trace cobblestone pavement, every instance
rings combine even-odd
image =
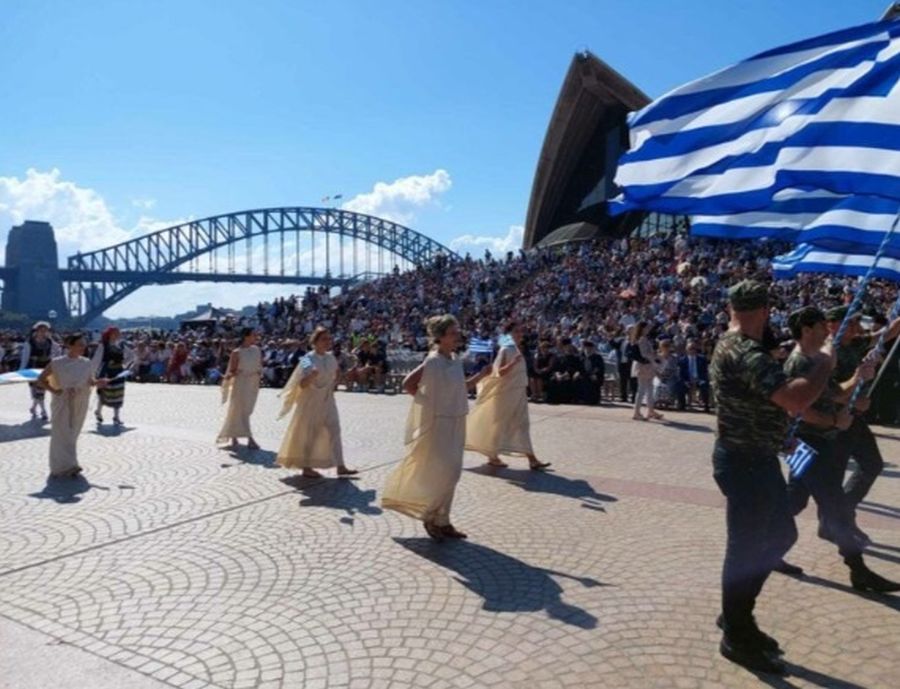
[[[42,427],[23,422],[27,391],[15,385],[0,390],[0,635],[14,628],[80,652],[86,663],[109,662],[138,681],[183,688],[411,688],[728,687],[896,687],[900,666],[900,598],[855,595],[834,547],[816,538],[812,507],[799,520],[801,539],[789,558],[808,570],[804,581],[773,575],[761,599],[757,619],[785,645],[793,676],[764,681],[718,657],[715,623],[724,535],[723,503],[710,475],[711,416],[673,413],[668,424],[632,422],[629,409],[532,406],[533,435],[540,457],[553,462],[553,474],[531,474],[520,460],[507,470],[487,471],[476,455],[467,455],[453,520],[471,535],[468,542],[432,544],[416,522],[379,508],[378,493],[390,468],[402,455],[401,437],[408,399],[339,393],[347,462],[364,470],[357,481],[298,481],[296,473],[273,467],[274,452],[287,421],[275,421],[276,391],[262,390],[253,423],[264,451],[231,453],[212,447],[222,412],[215,388],[129,385],[122,433],[88,424],[79,445],[86,478],[64,490],[45,487],[48,437]],[[869,550],[870,565],[885,575],[900,579],[900,433],[883,431],[879,441],[889,466],[870,494],[860,521],[880,545]],[[17,687],[10,674],[0,667],[0,686]]]

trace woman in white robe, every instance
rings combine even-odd
[[[224,443],[231,439],[231,448],[238,447],[238,438],[248,437],[247,447],[251,449],[259,449],[250,428],[250,417],[254,409],[259,391],[262,368],[262,359],[260,350],[256,343],[258,334],[251,328],[243,328],[241,332],[241,345],[231,353],[227,371],[222,384],[222,401],[229,404],[224,424],[217,437],[217,443]]]
[[[338,362],[331,352],[332,336],[326,328],[318,327],[309,338],[313,351],[304,356],[295,368],[282,393],[283,407],[279,418],[283,417],[293,408],[294,412],[277,455],[277,463],[286,468],[301,468],[303,477],[320,479],[321,475],[316,469],[336,467],[338,476],[355,475],[358,471],[347,468],[343,460],[340,422],[334,394],[337,382]]]
[[[83,471],[77,461],[77,439],[83,427],[88,410],[91,390],[95,384],[99,389],[105,386],[106,379],[94,380],[92,361],[83,356],[86,344],[81,335],[71,335],[65,338],[67,354],[52,359],[48,366],[44,368],[38,379],[38,385],[52,393],[51,410],[51,434],[49,454],[50,478],[73,478]]]
[[[538,461],[534,453],[531,440],[527,395],[528,378],[526,363],[521,352],[523,333],[522,327],[513,323],[506,325],[499,350],[489,376],[479,383],[476,401],[467,422],[466,449],[476,451],[487,456],[489,466],[506,467],[506,463],[500,460],[499,454],[526,456],[531,470],[543,470],[551,464]]]
[[[465,439],[465,425],[468,406],[466,381],[461,360],[455,354],[460,338],[458,322],[452,315],[429,318],[427,326],[433,348],[423,363],[405,378],[402,388],[414,397],[407,421],[405,439],[407,454],[401,463],[388,477],[382,497],[382,507],[422,520],[429,536],[438,541],[448,538],[466,538],[466,534],[456,529],[450,522],[450,512],[457,482],[461,476]]]

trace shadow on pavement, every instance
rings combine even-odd
[[[29,494],[29,497],[52,500],[60,504],[72,504],[81,501],[81,495],[92,489],[109,490],[109,488],[89,483],[82,474],[74,478],[56,478],[48,477],[46,484],[42,491]]]
[[[343,511],[345,515],[340,518],[341,523],[353,525],[356,514],[367,515],[380,515],[383,511],[376,503],[377,498],[376,489],[361,490],[353,478],[327,479],[304,478],[299,475],[281,479],[281,482],[295,489],[305,496],[298,504],[302,507],[323,507]]]
[[[851,594],[886,606],[896,611],[900,611],[900,597],[894,594],[882,594],[856,591],[850,585],[844,584],[829,580],[813,575],[806,574],[802,579],[798,579],[798,581],[812,584]]]
[[[31,419],[20,424],[10,425],[0,424],[0,443],[17,441],[34,438],[45,437],[50,435],[49,422],[43,421],[39,419]]]
[[[276,463],[277,453],[273,451],[261,449],[253,450],[244,445],[240,445],[236,448],[226,447],[229,457],[245,464],[251,464],[271,468],[279,468]],[[222,467],[225,468],[232,465],[223,464]]]
[[[438,543],[426,538],[393,538],[397,543],[415,554],[456,573],[455,579],[484,600],[483,609],[492,612],[545,612],[550,618],[584,629],[595,629],[599,620],[588,612],[562,600],[563,588],[554,580],[553,576],[571,579],[586,587],[609,586],[589,577],[579,577],[533,566],[483,545],[462,541]]]
[[[94,430],[89,431],[89,433],[106,437],[117,437],[137,429],[135,427],[117,426],[109,424],[105,425],[97,424]]]
[[[597,492],[586,480],[568,478],[550,471],[536,471],[507,468],[492,467],[485,464],[478,467],[465,469],[472,473],[504,479],[509,483],[529,492],[537,492],[573,498],[582,501],[582,507],[599,511],[605,511],[603,502],[617,502],[617,497]]]
[[[774,676],[756,672],[752,672],[761,683],[777,689],[800,689],[801,685],[790,682],[791,677],[803,680],[809,684],[827,689],[869,689],[868,687],[827,675],[790,662],[786,662],[790,678]]]
[[[682,430],[703,433],[714,433],[713,429],[705,425],[693,424],[677,421],[673,421],[666,417],[661,423],[667,427]]]

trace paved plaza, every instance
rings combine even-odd
[[[212,443],[223,412],[217,388],[129,385],[121,433],[89,422],[79,444],[86,478],[64,489],[46,487],[48,430],[24,421],[28,390],[16,385],[0,390],[0,688],[80,688],[379,689],[513,687],[525,689],[612,688],[835,687],[844,689],[897,687],[900,674],[900,597],[854,594],[835,547],[816,538],[813,507],[799,518],[800,540],[788,558],[809,573],[803,581],[773,574],[760,601],[757,617],[785,646],[793,675],[783,679],[760,678],[718,657],[718,583],[724,543],[724,504],[709,474],[712,416],[671,413],[667,424],[633,422],[626,407],[531,406],[534,441],[540,457],[553,462],[553,473],[530,474],[523,460],[506,470],[488,471],[469,453],[455,503],[454,521],[471,540],[434,545],[418,523],[379,507],[379,493],[387,474],[402,456],[401,438],[409,398],[338,393],[347,463],[363,470],[358,480],[302,480],[272,464],[286,421],[276,421],[277,391],[262,390],[253,422],[263,451],[220,451]],[[863,506],[860,523],[877,541],[867,559],[880,574],[900,579],[900,432],[878,430],[888,467]]]

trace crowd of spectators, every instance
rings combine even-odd
[[[775,242],[733,242],[676,235],[575,244],[554,248],[459,260],[439,259],[434,265],[391,275],[336,293],[320,287],[257,306],[255,317],[231,318],[203,328],[178,332],[128,331],[124,339],[133,352],[135,380],[216,383],[221,376],[238,330],[248,324],[259,328],[267,385],[281,386],[307,348],[307,337],[320,324],[333,331],[343,384],[349,389],[383,390],[392,373],[401,373],[419,359],[428,345],[423,322],[428,315],[447,312],[456,315],[467,337],[494,338],[501,324],[511,318],[524,325],[533,401],[597,403],[605,399],[632,400],[637,389],[637,371],[651,348],[655,397],[661,406],[709,406],[705,362],[728,323],[726,307],[727,286],[747,277],[770,282],[772,297],[771,321],[778,335],[787,336],[787,315],[795,309],[812,303],[823,308],[850,301],[857,280],[835,276],[811,275],[788,281],[771,281],[770,259],[787,248]],[[884,313],[897,297],[896,285],[876,281],[868,290],[866,309],[875,317]],[[0,337],[2,370],[13,370],[19,366],[15,351],[26,334],[8,331]],[[488,355],[470,359],[470,369],[489,364]]]

